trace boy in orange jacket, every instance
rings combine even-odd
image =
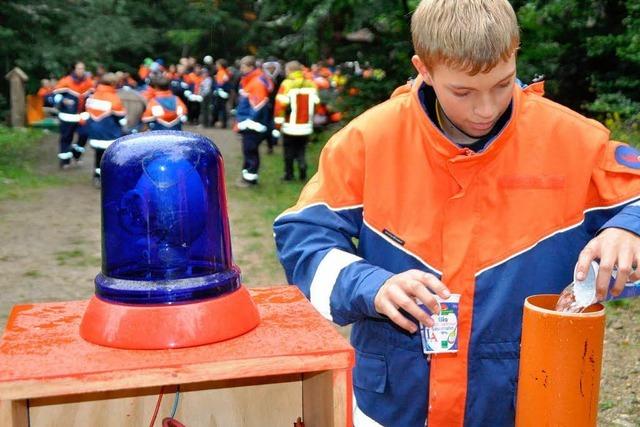
[[[101,76],[95,91],[86,101],[86,111],[81,114],[89,140],[89,144],[95,151],[94,173],[93,176],[95,185],[99,185],[101,173],[100,164],[104,152],[115,140],[123,135],[122,127],[126,124],[126,110],[116,90],[118,82],[118,77],[113,73],[106,73]]]
[[[85,150],[85,146],[87,141],[87,136],[80,128],[79,123],[81,119],[80,115],[84,110],[84,104],[86,99],[94,89],[94,82],[86,71],[84,63],[79,61],[74,64],[72,72],[60,80],[56,85],[53,92],[53,99],[55,107],[58,109],[58,113],[60,136],[58,157],[60,162],[60,167],[64,169],[68,168],[72,158],[79,162],[81,157]],[[73,144],[74,134],[78,133],[77,141]]]
[[[640,262],[640,152],[625,144],[610,140],[607,128],[543,97],[542,82],[523,88],[516,80],[516,52],[520,43],[516,14],[507,0],[422,0],[412,18],[413,63],[419,76],[410,84],[395,91],[391,99],[362,114],[334,136],[323,149],[318,172],[305,187],[296,206],[277,217],[274,227],[276,244],[289,281],[300,287],[324,316],[341,325],[352,323],[351,341],[357,352],[354,372],[354,426],[448,427],[453,426],[513,426],[515,401],[523,302],[531,294],[559,293],[576,276],[582,280],[590,262],[599,258],[598,293],[605,295],[613,267],[619,271],[612,293],[620,293],[626,281],[638,278],[631,268]],[[452,295],[459,300],[453,332],[437,351],[425,358],[418,323],[430,328],[434,321],[417,303],[436,314]],[[450,339],[457,343],[457,348],[446,349]]]
[[[155,131],[160,130],[182,130],[182,123],[186,122],[188,113],[187,108],[180,98],[172,93],[170,89],[170,83],[168,79],[164,77],[159,77],[153,80],[152,85],[154,92],[154,96],[149,101],[142,117],[142,122],[145,123],[149,130]]]

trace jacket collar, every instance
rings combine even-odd
[[[485,150],[479,153],[474,153],[459,147],[439,130],[436,126],[429,118],[427,114],[424,110],[420,101],[418,92],[421,86],[424,82],[420,75],[412,83],[410,98],[411,108],[421,129],[421,134],[425,136],[424,141],[428,141],[432,148],[441,155],[448,159],[455,161],[472,161],[489,158],[495,156],[510,139],[515,129],[515,122],[520,110],[521,96],[522,90],[514,82],[512,101],[512,115],[502,130],[489,144]]]
[[[262,71],[258,68],[256,68],[242,77],[241,80],[241,85],[246,86],[247,83],[252,80],[259,77],[262,73]]]

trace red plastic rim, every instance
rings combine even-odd
[[[104,346],[127,349],[160,349],[190,347],[222,341],[239,336],[257,327],[260,320],[257,308],[245,287],[241,286],[237,291],[220,297],[191,303],[171,305],[126,305],[107,302],[94,297],[90,300],[80,326],[80,336],[90,342]]]

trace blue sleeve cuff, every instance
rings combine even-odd
[[[378,267],[374,267],[370,273],[362,279],[362,284],[361,286],[362,292],[366,297],[364,302],[365,302],[366,315],[370,317],[381,318],[385,317],[376,311],[374,302],[375,297],[382,286],[388,279],[395,274]]]
[[[630,205],[624,208],[617,214],[604,224],[599,231],[600,232],[607,228],[620,228],[640,236],[640,206]]]
[[[354,322],[366,317],[383,318],[375,309],[374,300],[380,288],[394,273],[370,264],[365,261],[358,261],[344,268],[339,274],[333,291],[331,297],[331,304],[332,316],[335,323],[342,325]]]

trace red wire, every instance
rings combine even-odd
[[[166,418],[161,422],[163,422],[162,426],[165,427],[186,427],[185,425],[176,420],[172,418]]]
[[[149,427],[153,427],[154,424],[159,410],[163,395],[163,386],[162,388],[161,386],[160,391],[156,405]]]

